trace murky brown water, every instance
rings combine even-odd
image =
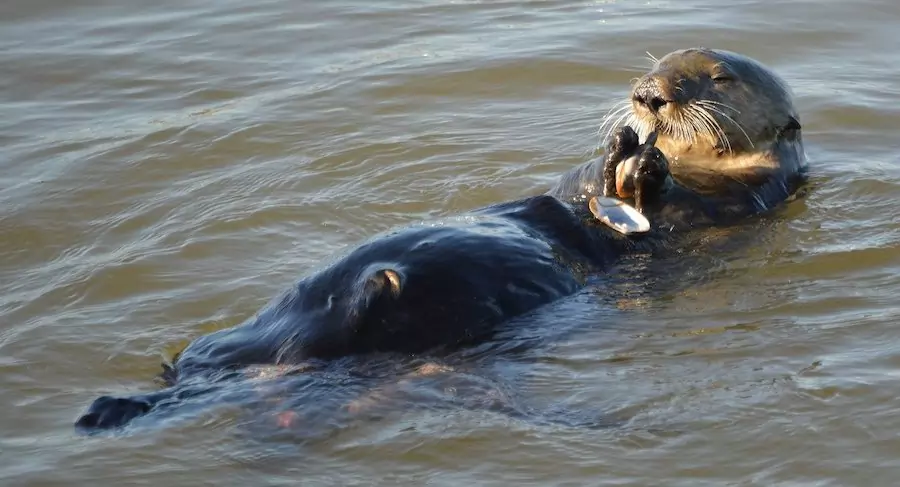
[[[83,2],[7,0],[0,8],[0,398],[0,485],[526,485],[894,485],[900,472],[900,206],[900,91],[899,6],[890,0],[769,2],[455,1],[298,1]],[[455,407],[400,411],[314,437],[248,434],[237,412],[225,407],[114,439],[76,437],[71,423],[96,395],[150,390],[161,360],[200,333],[242,321],[297,279],[343,248],[391,227],[542,191],[562,172],[591,155],[601,118],[647,64],[644,56],[693,45],[733,49],[761,60],[783,75],[795,89],[814,174],[811,194],[764,222],[746,227],[751,245],[674,259],[671,273],[654,285],[594,290],[544,310],[530,319],[569,331],[529,354],[498,357],[484,366],[482,379],[528,406],[615,417],[614,427],[594,429],[516,419],[495,412]]]

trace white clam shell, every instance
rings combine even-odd
[[[623,234],[643,233],[649,231],[651,227],[649,220],[631,205],[617,199],[599,196],[595,196],[589,200],[589,209],[596,218],[608,226]]]
[[[634,173],[637,168],[639,159],[636,155],[630,157],[619,163],[616,167],[615,175],[616,183],[616,189],[619,196],[626,197],[632,195],[634,192]]]

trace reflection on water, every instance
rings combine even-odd
[[[461,484],[777,484],[892,485],[896,476],[900,414],[896,413],[900,276],[900,161],[894,152],[900,120],[895,53],[897,5],[886,0],[783,3],[531,1],[523,2],[180,2],[45,2],[5,2],[0,10],[0,270],[0,382],[3,398],[0,480],[4,485],[251,484]],[[198,409],[124,437],[78,438],[71,423],[95,396],[152,390],[159,365],[193,337],[242,321],[301,276],[357,242],[379,231],[545,190],[561,172],[592,155],[601,119],[648,64],[646,57],[694,44],[736,50],[763,61],[789,81],[797,97],[814,178],[808,195],[767,219],[739,229],[727,246],[713,233],[678,255],[634,258],[593,288],[522,319],[502,350],[470,350],[453,359],[454,374],[412,375],[400,382],[353,376],[349,367],[246,383],[253,401]],[[421,364],[386,361],[414,372]]]

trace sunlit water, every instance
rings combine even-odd
[[[900,216],[900,143],[899,5],[889,0],[769,2],[453,1],[80,2],[11,0],[0,6],[0,388],[0,485],[523,485],[894,485],[900,473]],[[664,261],[629,260],[598,286],[522,319],[522,326],[547,338],[531,349],[460,357],[467,370],[455,386],[420,384],[407,392],[429,406],[386,409],[372,419],[273,429],[264,399],[248,408],[212,407],[115,437],[81,438],[71,428],[74,420],[97,395],[152,390],[159,365],[194,336],[244,320],[301,276],[363,239],[389,228],[546,190],[560,173],[592,156],[601,119],[649,64],[645,56],[696,45],[736,50],[760,60],[779,72],[795,90],[812,167],[810,193],[768,218],[737,230],[739,245],[716,247],[715,237]],[[318,378],[339,396],[358,392],[352,380],[336,371]],[[329,388],[310,387],[310,402],[328,396]],[[522,414],[515,416],[488,404],[491,398]]]

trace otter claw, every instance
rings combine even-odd
[[[604,197],[624,199],[634,197],[635,207],[642,214],[648,205],[653,204],[663,190],[669,174],[668,164],[664,155],[655,145],[658,139],[658,132],[653,130],[641,144],[637,134],[629,125],[618,129],[608,144],[604,170]]]
[[[645,213],[645,209],[659,200],[669,176],[669,169],[667,160],[661,151],[657,147],[649,146],[644,151],[637,162],[637,167],[633,175],[635,208],[642,213]]]
[[[649,149],[654,147],[658,137],[658,132],[654,131],[649,134],[643,143],[640,143],[638,134],[629,126],[624,126],[616,131],[607,148],[607,154],[604,169],[604,196],[611,197],[627,198],[632,196],[635,191],[633,177],[636,170],[637,159]]]

